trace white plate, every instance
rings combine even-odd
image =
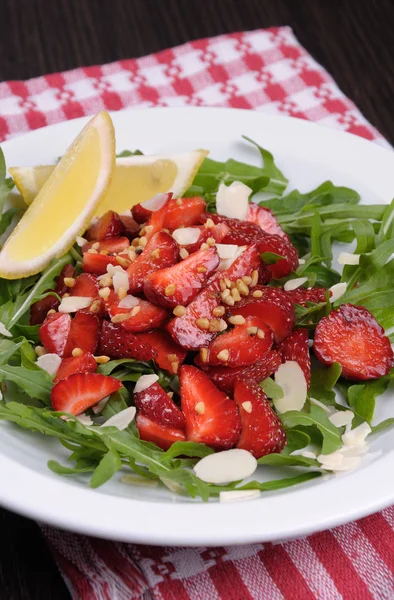
[[[371,451],[381,453],[379,457],[355,471],[339,476],[330,476],[281,492],[265,494],[258,500],[235,504],[203,503],[178,498],[165,490],[137,487],[121,484],[118,476],[97,491],[89,489],[83,477],[66,479],[51,473],[45,466],[49,457],[65,461],[62,447],[54,440],[29,433],[5,423],[0,423],[0,504],[22,514],[63,528],[112,539],[152,544],[179,545],[212,545],[282,540],[315,532],[364,516],[394,503],[393,457],[394,431],[383,434],[371,441]],[[145,153],[179,151],[200,147],[210,149],[212,158],[224,159],[230,156],[259,164],[256,150],[240,140],[244,133],[273,152],[280,167],[290,179],[291,185],[307,191],[327,179],[356,188],[367,202],[389,202],[394,194],[394,154],[360,138],[299,120],[270,116],[257,112],[227,109],[183,108],[121,111],[113,114],[118,150],[140,147]],[[8,165],[32,165],[52,162],[62,153],[88,119],[79,119],[42,129],[2,144]],[[394,414],[394,395],[388,394],[385,399],[380,399],[376,413],[377,422]],[[274,479],[279,474],[271,467],[266,469],[266,478]]]

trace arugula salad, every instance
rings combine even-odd
[[[89,485],[95,489],[115,476],[132,485],[165,486],[173,492],[195,498],[230,501],[307,482],[326,474],[356,468],[368,452],[368,437],[394,424],[394,417],[373,427],[375,404],[393,380],[394,270],[394,204],[361,204],[357,191],[326,181],[306,194],[295,190],[287,194],[288,181],[268,151],[246,137],[259,153],[262,165],[258,167],[230,159],[222,163],[205,157],[189,189],[179,199],[165,193],[132,207],[128,215],[108,211],[94,221],[63,257],[53,260],[41,273],[18,279],[0,279],[0,419],[34,432],[56,438],[69,453],[63,464],[50,459],[47,467],[60,476],[86,474]],[[7,177],[4,157],[0,153],[0,204],[3,208],[14,181]],[[0,232],[3,236],[24,211],[12,208],[1,212]],[[283,477],[270,477],[271,468],[283,468]]]

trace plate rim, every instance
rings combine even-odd
[[[286,498],[290,494],[298,503],[309,502],[322,495],[320,490],[323,478],[313,485],[304,484],[278,494],[264,494],[261,499],[248,502],[227,504],[186,502],[182,503],[154,502],[118,496],[69,484],[62,478],[55,480],[48,475],[38,472],[0,453],[0,475],[2,479],[0,490],[0,505],[31,518],[62,528],[86,534],[128,542],[172,545],[209,545],[236,544],[270,541],[281,541],[309,534],[343,524],[380,510],[394,502],[394,487],[388,482],[386,466],[392,452],[388,452],[383,458],[350,475],[331,476],[323,483],[326,491],[330,487],[335,495],[338,486],[345,495],[340,511],[331,513],[316,504],[307,522],[295,523],[287,514],[283,514],[283,524],[273,529],[268,521],[263,528],[253,527],[244,532],[242,524],[233,523],[233,518],[242,517],[243,509],[246,505],[249,520],[260,519],[264,510],[285,510],[287,503]],[[382,161],[384,170],[387,163],[394,167],[394,154],[390,150],[352,134],[300,119],[273,115],[258,111],[216,107],[130,108],[110,113],[116,126],[127,115],[156,114],[169,113],[190,116],[190,112],[209,114],[240,114],[247,120],[270,120],[297,130],[308,131],[313,138],[318,133],[325,139],[342,140],[347,147],[355,150],[358,156],[374,153]],[[38,138],[55,135],[57,130],[77,130],[92,117],[87,116],[55,124],[10,139],[0,144],[7,154],[7,148]],[[150,521],[148,530],[142,519],[135,520],[130,530],[117,516],[111,515],[107,522],[100,521],[100,515],[115,501],[124,513],[145,512],[142,506],[162,506],[167,518],[163,520],[159,510],[149,512]],[[73,496],[70,509],[66,515],[55,508],[70,491]],[[375,486],[384,481],[385,485],[381,498],[376,498]],[[205,526],[189,528],[191,518],[195,522],[205,522]],[[370,471],[367,489],[362,486],[367,471]],[[207,533],[207,524],[216,530],[211,538]],[[355,509],[351,498],[358,495],[360,501]],[[171,530],[171,522],[177,522],[176,532]],[[42,502],[43,489],[49,496]],[[227,526],[230,521],[233,526],[230,531]],[[30,490],[27,503],[26,490]],[[92,493],[95,500],[92,508]]]

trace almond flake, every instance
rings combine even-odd
[[[129,279],[127,271],[123,270],[119,271],[118,271],[114,273],[112,280],[113,286],[116,293],[118,293],[120,289],[124,289],[127,292],[129,288]]]
[[[238,249],[238,245],[228,244],[216,244],[217,251],[220,259],[229,259],[233,258],[236,253]]]
[[[331,291],[330,300],[329,298],[330,303],[333,303],[345,294],[347,289],[347,283],[345,282],[341,282],[336,284],[335,284],[329,288],[330,293]]]
[[[216,208],[219,215],[225,216],[231,218],[236,218],[244,221],[246,218],[249,206],[249,197],[253,190],[239,181],[233,181],[229,187],[222,183],[220,185],[216,197]]]
[[[12,335],[1,321],[0,324],[0,334],[6,337],[12,337]]]
[[[291,291],[297,289],[308,281],[308,277],[302,277],[300,278],[296,278],[285,282],[283,289],[286,291]]]
[[[371,427],[365,421],[357,427],[347,432],[342,436],[342,440],[345,446],[360,447],[364,445],[366,437],[372,432]]]
[[[83,237],[77,235],[76,242],[79,247],[83,247],[87,242],[88,244],[88,240]]]
[[[128,309],[138,305],[139,303],[139,299],[134,296],[130,295],[127,295],[119,302],[118,307],[120,308],[124,308]]]
[[[51,377],[55,376],[62,360],[57,354],[52,353],[48,353],[38,357],[36,363],[39,367],[47,372]]]
[[[222,271],[226,270],[234,263],[236,259],[240,257],[246,248],[246,246],[239,246],[237,250],[234,255],[230,258],[226,259],[221,259],[218,268],[217,266],[217,270]]]
[[[106,427],[115,426],[118,430],[122,431],[128,427],[135,417],[136,411],[136,407],[129,407],[116,414],[109,418],[106,422],[101,425],[101,428]]]
[[[195,244],[198,240],[200,236],[201,232],[199,228],[193,227],[183,227],[185,228],[180,228],[173,231],[172,236],[179,245],[183,246],[191,244]]]
[[[146,375],[142,375],[138,380],[135,386],[134,390],[134,394],[137,393],[141,392],[148,388],[152,385],[157,382],[159,378],[157,375],[153,374],[150,374]]]
[[[160,209],[166,203],[168,196],[168,194],[164,193],[161,193],[157,194],[151,198],[141,203],[141,206],[147,210],[154,212]]]
[[[222,503],[245,501],[255,499],[261,497],[261,493],[260,490],[234,490],[230,491],[223,491],[219,493],[219,501]]]
[[[88,307],[92,302],[94,298],[75,296],[71,296],[67,297],[63,297],[63,298],[57,310],[62,313],[66,313],[77,312],[77,311]]]
[[[203,481],[207,483],[220,484],[241,480],[253,474],[257,467],[257,462],[254,456],[248,451],[241,449],[231,449],[206,456],[197,462],[193,469],[197,476]]]
[[[341,252],[338,257],[338,264],[343,265],[358,265],[360,261],[360,255],[358,254],[343,252]]]
[[[284,413],[291,410],[301,410],[305,404],[307,392],[307,385],[304,374],[302,370],[296,361],[286,361],[285,363],[281,364],[275,374],[275,382],[282,388],[284,395],[281,399],[274,400],[275,409],[280,413]]]
[[[339,427],[345,426],[351,423],[354,417],[354,413],[353,412],[349,410],[344,410],[346,411],[337,411],[333,413],[333,414],[329,416],[329,419],[334,426]]]

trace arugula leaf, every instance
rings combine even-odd
[[[262,457],[257,461],[260,465],[280,467],[278,466],[290,466],[313,467],[319,467],[318,460],[305,457],[299,455],[293,456],[281,454],[277,454],[273,453]]]
[[[79,464],[74,467],[67,467],[53,460],[49,460],[47,463],[48,468],[53,472],[59,475],[71,475],[85,473],[94,471],[98,463],[91,461],[80,461]]]
[[[0,381],[11,381],[33,398],[38,399],[48,405],[50,404],[51,391],[53,386],[53,381],[46,371],[37,368],[37,370],[27,369],[26,367],[22,366],[0,365]]]
[[[2,150],[0,147],[0,214],[3,210],[4,206],[10,192],[14,186],[14,182],[12,178],[6,178],[6,167],[4,155]]]
[[[309,396],[327,404],[331,405],[335,403],[335,393],[334,388],[341,374],[342,369],[340,363],[333,363],[329,368],[316,361],[312,363],[311,376],[311,381],[309,391]]]
[[[281,454],[291,454],[293,451],[302,449],[309,445],[311,441],[310,437],[304,432],[296,429],[291,429],[286,432],[287,444]]]
[[[267,397],[273,400],[278,400],[283,398],[284,394],[282,387],[277,384],[271,377],[269,377],[260,382],[260,386],[263,390]]]
[[[372,428],[372,432],[373,434],[378,433],[380,433],[385,430],[393,427],[394,425],[394,418],[388,418],[373,427]]]
[[[260,253],[260,257],[263,262],[268,265],[270,265],[275,264],[281,260],[284,260],[284,257],[272,252],[266,252]]]
[[[367,381],[361,384],[350,385],[347,390],[347,400],[349,405],[362,420],[371,423],[374,415],[376,401],[376,397],[384,393],[389,385],[389,378],[383,377],[375,380]]]
[[[106,482],[113,477],[114,474],[122,468],[122,462],[119,455],[115,450],[111,449],[104,455],[94,472],[92,476],[89,484],[91,488],[96,488],[102,485]]]
[[[127,157],[132,156],[143,155],[143,152],[139,150],[138,149],[133,151],[126,149],[116,155],[117,158]]]
[[[310,412],[306,413],[299,411],[289,411],[280,415],[281,420],[286,428],[292,428],[301,425],[308,427],[315,426],[320,432],[322,436],[322,454],[329,454],[340,448],[342,445],[340,430],[332,424],[324,410],[315,405],[311,405]]]
[[[172,459],[181,456],[186,456],[194,458],[202,458],[211,454],[214,453],[213,449],[201,443],[189,442],[175,442],[165,453],[163,457],[164,460],[168,459]]]
[[[258,489],[261,491],[273,491],[301,484],[319,477],[323,474],[317,471],[313,471],[298,475],[293,477],[289,477],[277,480],[270,481],[264,482],[253,481],[234,489],[238,490],[247,490]]]

